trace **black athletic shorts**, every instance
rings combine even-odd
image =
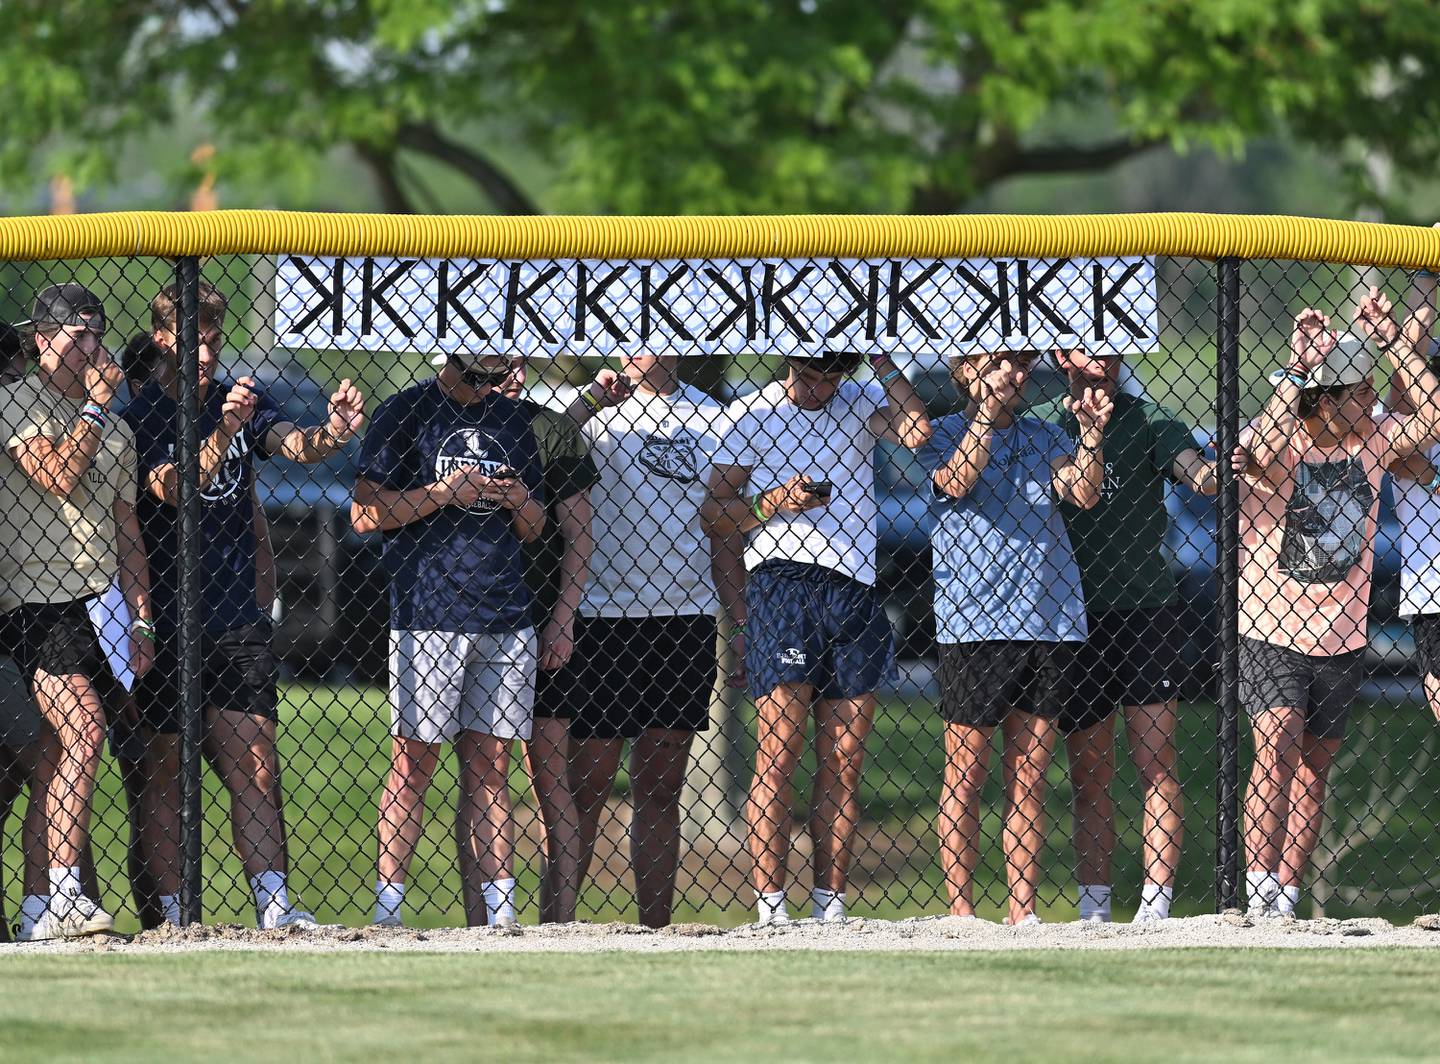
[[[1410,620],[1416,646],[1417,662],[1422,679],[1427,676],[1440,678],[1440,614],[1424,614],[1415,616]]]
[[[709,728],[709,706],[717,672],[716,620],[709,616],[666,616],[638,618],[577,618],[575,651],[569,664],[555,673],[546,694],[547,700],[563,702],[571,716],[570,735],[576,739],[635,738],[649,728],[700,732]]]
[[[25,604],[6,615],[3,625],[8,633],[0,638],[0,643],[10,648],[23,677],[32,684],[36,673],[42,671],[52,675],[82,675],[89,678],[106,699],[116,683],[88,611],[89,598],[70,602]]]
[[[1362,651],[1333,655],[1309,655],[1262,641],[1242,637],[1239,650],[1240,696],[1252,721],[1268,709],[1292,707],[1305,711],[1305,733],[1319,738],[1342,739],[1346,733],[1349,715],[1360,686],[1363,670]]]
[[[948,723],[987,728],[998,727],[1013,709],[1052,720],[1058,715],[1069,686],[1077,643],[1022,641],[986,641],[973,643],[939,644],[939,664],[942,716]]]
[[[272,647],[272,627],[268,619],[217,634],[206,633],[202,638],[201,663],[202,706],[215,710],[256,715],[273,721],[278,719],[278,665]],[[157,643],[155,665],[136,683],[135,698],[143,724],[152,731],[171,734],[180,731],[180,686],[178,644],[172,635]]]
[[[1087,613],[1088,640],[1077,647],[1072,687],[1059,716],[1058,724],[1065,735],[1084,731],[1109,718],[1119,707],[1159,704],[1177,697],[1179,647],[1178,618],[1171,606],[1151,609],[1116,610]]]

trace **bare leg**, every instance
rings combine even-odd
[[[1321,832],[1328,774],[1342,742],[1338,739],[1325,739],[1305,733],[1301,736],[1299,761],[1290,789],[1290,806],[1287,824],[1284,854],[1278,868],[1281,885],[1299,887],[1303,882]]]
[[[1144,806],[1144,861],[1146,882],[1162,886],[1172,886],[1178,871],[1183,839],[1183,798],[1178,774],[1175,741],[1177,721],[1177,702],[1172,702],[1125,708],[1128,744],[1142,790]]]
[[[287,872],[287,848],[280,789],[280,768],[275,745],[276,723],[254,714],[209,710],[205,752],[231,797],[231,818],[235,848],[247,876],[253,877],[267,871]]]
[[[1280,867],[1289,812],[1289,792],[1298,766],[1304,717],[1303,711],[1293,707],[1265,710],[1252,723],[1256,752],[1245,803],[1245,845],[1248,871],[1276,873]]]
[[[91,681],[82,674],[55,675],[37,670],[34,679],[36,699],[44,716],[58,735],[60,752],[45,805],[48,825],[48,846],[52,868],[79,867],[88,843],[94,785],[105,736],[105,711]]]
[[[459,851],[459,865],[465,888],[467,922],[474,927],[488,922],[481,884],[486,881],[511,877],[513,873],[513,814],[509,786],[510,740],[466,730],[457,737],[455,745],[459,769],[459,795],[457,803],[457,830],[464,844]]]
[[[1004,846],[1010,890],[1009,914],[1011,923],[1017,923],[1035,910],[1037,888],[1041,872],[1041,858],[1045,837],[1044,793],[1046,773],[1051,759],[1054,728],[1048,720],[1013,710],[1003,723],[1004,745],[1002,758],[1006,795]]]
[[[1111,883],[1111,865],[1115,842],[1113,801],[1111,791],[1115,769],[1114,714],[1090,728],[1065,737],[1072,791],[1072,836],[1076,859],[1076,881],[1082,885],[1107,885]]]
[[[1440,722],[1440,678],[1427,674],[1423,680],[1427,701],[1438,722]]]
[[[754,864],[753,881],[758,894],[784,890],[791,829],[791,782],[802,751],[813,692],[811,684],[780,685],[770,695],[761,697],[756,704],[758,735],[755,773],[752,779],[746,813],[749,830],[749,844]]]
[[[165,915],[158,896],[163,892],[158,890],[151,870],[147,845],[149,829],[147,786],[148,771],[146,759],[117,758],[126,798],[128,834],[127,839],[127,871],[138,918],[144,930],[157,927],[164,923]]]
[[[979,857],[980,800],[988,773],[992,729],[950,723],[945,726],[946,758],[944,781],[938,816],[941,867],[945,878],[951,915],[973,917],[973,880]]]
[[[30,895],[46,895],[49,891],[48,873],[49,859],[46,812],[46,796],[49,792],[59,756],[58,738],[48,728],[39,740],[13,752],[16,769],[20,775],[17,785],[28,785],[29,795],[22,831],[24,893]]]
[[[179,788],[179,735],[170,733],[149,733],[147,759],[149,774],[144,790],[144,825],[143,844],[151,878],[159,895],[174,895],[180,893],[181,879]]]
[[[859,791],[865,751],[864,745],[873,725],[876,704],[874,696],[866,694],[852,699],[819,699],[815,705],[816,729],[816,770],[812,794],[810,828],[813,843],[814,885],[838,892],[844,891],[853,851],[853,842],[860,823]]]
[[[665,927],[671,922],[674,889],[680,849],[680,805],[693,731],[657,729],[646,729],[632,744],[630,775],[634,807],[630,835],[631,855],[639,922],[646,927]]]
[[[438,761],[439,745],[394,736],[392,743],[391,768],[380,799],[378,814],[378,845],[377,868],[379,880],[384,883],[404,883],[423,829],[424,797],[433,777]]]
[[[577,889],[583,883],[589,871],[600,829],[600,821],[612,792],[623,749],[623,739],[571,739],[568,775],[578,821]]]
[[[19,764],[15,748],[0,745],[0,838],[3,838],[3,832],[16,799],[24,787],[26,774]],[[9,923],[4,910],[5,885],[0,882],[0,942],[10,942]],[[30,857],[29,840],[22,828],[22,856],[25,866],[23,874],[26,878],[25,893],[31,893],[28,882]]]
[[[579,877],[580,832],[577,808],[570,789],[568,762],[570,745],[568,721],[557,718],[536,718],[531,738],[523,747],[541,820],[543,835],[543,864],[540,884],[540,922],[572,922],[575,918]]]

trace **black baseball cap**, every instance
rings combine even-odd
[[[840,374],[852,372],[860,366],[864,356],[859,352],[826,350],[821,353],[814,355],[796,354],[787,356],[793,361],[827,374]]]
[[[31,319],[20,324],[36,328],[44,326],[88,326],[99,332],[104,332],[107,323],[103,305],[95,295],[82,285],[73,282],[48,287],[38,292],[33,305]]]

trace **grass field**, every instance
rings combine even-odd
[[[562,955],[493,956],[373,953],[336,955],[230,953],[12,958],[0,970],[0,1020],[5,1060],[124,1061],[221,1057],[231,1061],[420,1059],[577,1060],[966,1060],[1225,1061],[1413,1060],[1433,1058],[1433,992],[1440,975],[1440,953],[1428,950],[1294,951],[1190,950],[1125,953],[820,954]]]
[[[282,742],[292,858],[302,898],[324,922],[364,923],[372,905],[375,802],[386,765],[388,710],[378,688],[289,684],[284,687]],[[1434,727],[1425,711],[1376,709],[1359,715],[1351,751],[1337,775],[1337,808],[1355,820],[1359,840],[1337,868],[1342,883],[1372,882],[1397,890],[1395,899],[1367,897],[1331,910],[1403,918],[1440,907],[1430,861],[1437,817],[1429,797],[1440,790],[1440,764],[1421,755]],[[944,910],[932,825],[943,756],[938,718],[928,700],[884,702],[868,747],[863,799],[866,818],[851,888],[852,911],[889,918]],[[1214,706],[1184,706],[1181,722],[1181,777],[1188,809],[1186,838],[1177,893],[1176,915],[1213,912]],[[408,896],[418,926],[461,923],[450,826],[453,820],[453,775],[437,780]],[[250,922],[248,891],[230,846],[226,806],[212,777],[207,788],[206,918]],[[691,883],[676,916],[734,925],[749,918],[748,860],[738,846],[710,858],[704,877]],[[1050,772],[1049,832],[1041,913],[1049,919],[1074,918],[1067,780],[1060,762]],[[102,881],[123,928],[134,928],[123,895],[123,809],[113,768],[108,761],[100,787],[95,830]],[[1138,801],[1133,772],[1123,756],[1115,790],[1121,836],[1116,859],[1117,911],[1134,904],[1138,880]],[[992,781],[987,803],[985,859],[976,882],[982,915],[998,917],[1005,892],[998,843],[999,784]],[[586,892],[581,914],[598,920],[633,917],[621,852],[611,863],[614,871]],[[2,855],[8,912],[17,904],[18,833],[12,821]],[[1410,786],[1411,794],[1379,821],[1376,791],[1393,778]],[[525,921],[533,920],[534,874],[528,863],[519,869]],[[803,807],[809,785],[802,779],[796,789]],[[516,791],[524,791],[524,775],[516,769]],[[797,884],[796,898],[808,888],[808,875]]]

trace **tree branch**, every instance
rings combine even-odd
[[[415,206],[400,182],[398,161],[393,151],[376,148],[370,145],[354,144],[354,149],[359,157],[372,172],[386,213],[396,214],[416,214]]]
[[[534,201],[488,159],[440,133],[438,129],[428,123],[414,123],[402,127],[396,132],[396,145],[433,158],[460,172],[479,185],[500,212],[513,215],[533,215],[541,213]]]

